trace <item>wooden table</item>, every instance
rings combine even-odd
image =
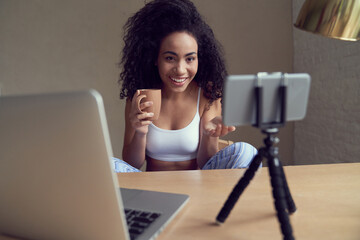
[[[269,178],[268,169],[263,167],[258,173],[242,195],[224,224],[220,227],[214,224],[215,219],[224,202],[238,180],[243,174],[245,170],[218,170],[196,171],[162,172],[128,173],[118,175],[120,186],[130,188],[135,188],[182,193],[190,195],[190,199],[188,203],[175,219],[165,229],[159,236],[158,240],[169,239],[173,240],[196,239],[224,239],[228,240],[235,239],[241,240],[262,239],[282,239],[279,225],[273,203]],[[284,168],[291,192],[298,209],[290,218],[294,233],[295,239],[314,240],[324,239],[331,240],[360,240],[360,163],[289,166]]]
[[[282,239],[282,237],[274,208],[268,172],[268,168],[263,168],[257,174],[238,201],[225,223],[221,226],[214,225],[215,218],[232,189],[245,170],[218,170],[196,171],[162,172],[128,173],[118,174],[119,183],[122,187],[182,193],[190,195],[190,201],[160,235],[159,240],[209,239],[244,240],[258,239],[265,240]],[[311,240],[325,239],[330,240],[360,240],[360,163],[342,164],[310,165],[285,167],[285,171],[291,192],[298,209],[296,213],[290,217],[296,239]],[[13,239],[0,236],[1,240]]]

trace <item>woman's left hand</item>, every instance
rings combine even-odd
[[[217,116],[208,122],[204,125],[203,133],[206,135],[213,137],[221,137],[226,135],[230,132],[236,131],[234,126],[227,126],[223,124],[222,118],[221,116]]]

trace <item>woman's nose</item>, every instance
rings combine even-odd
[[[179,61],[175,69],[177,74],[179,75],[187,73],[186,72],[186,65],[183,61]]]

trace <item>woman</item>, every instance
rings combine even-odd
[[[188,0],[154,0],[146,5],[126,22],[125,29],[126,33],[124,38],[125,44],[121,63],[123,67],[119,82],[122,82],[121,98],[127,98],[125,110],[125,131],[123,153],[124,162],[116,159],[117,172],[136,171],[147,161],[147,171],[231,168],[247,167],[256,153],[256,149],[245,143],[236,143],[220,151],[218,147],[218,139],[235,130],[235,126],[227,126],[223,124],[221,117],[221,99],[224,80],[227,74],[220,47],[211,29],[203,20],[193,3]],[[157,120],[152,122],[146,119],[154,114],[150,112],[141,113],[137,108],[137,100],[141,97],[138,90],[145,88],[162,88],[162,100],[160,116]],[[142,110],[150,106],[153,102],[146,102],[140,105]]]

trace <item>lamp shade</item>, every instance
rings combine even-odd
[[[343,40],[356,41],[360,39],[360,0],[306,0],[301,9],[294,27],[307,31],[323,35],[324,36]]]

